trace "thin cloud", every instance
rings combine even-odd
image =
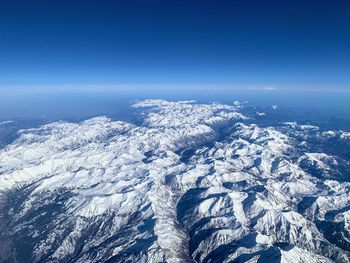
[[[266,86],[262,87],[252,86],[254,87],[249,87],[248,90],[255,90],[268,91],[272,91],[277,90],[277,88],[273,86]]]

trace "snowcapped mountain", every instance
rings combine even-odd
[[[345,131],[324,131],[318,127],[287,122],[275,127],[256,124],[254,117],[244,113],[244,105],[237,102],[231,105],[219,104],[198,104],[193,101],[170,102],[162,100],[146,100],[137,102],[133,105],[142,121],[138,124],[116,121],[101,116],[79,123],[56,122],[33,129],[21,130],[18,139],[0,150],[0,233],[0,261],[17,262],[350,262],[350,164],[349,160],[350,138]],[[337,146],[345,149],[337,155]]]

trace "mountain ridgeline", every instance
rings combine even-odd
[[[314,125],[270,119],[269,112],[253,112],[246,104],[237,102],[230,105],[217,103],[201,104],[191,101],[144,100],[132,104],[141,120],[140,124],[112,120],[106,117],[97,117],[78,123],[56,122],[36,128],[19,131],[18,138],[0,150],[0,262],[223,262],[350,262],[350,133],[342,130],[330,130]]]

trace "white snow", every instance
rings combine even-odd
[[[282,262],[331,262],[322,255],[322,249],[328,249],[329,255],[347,255],[344,251],[331,245],[323,236],[309,217],[298,212],[298,203],[305,197],[317,197],[313,206],[318,206],[318,214],[311,214],[321,220],[327,212],[350,205],[349,184],[328,180],[323,182],[305,172],[299,165],[302,160],[313,162],[321,169],[329,169],[324,160],[329,161],[331,157],[323,153],[308,153],[293,159],[294,146],[291,138],[272,127],[261,128],[257,125],[243,123],[247,119],[239,110],[242,104],[236,101],[233,105],[215,104],[198,104],[193,101],[170,102],[162,100],[147,100],[137,102],[132,106],[141,111],[144,123],[139,126],[102,117],[95,118],[79,123],[56,122],[36,129],[21,130],[18,140],[0,150],[0,195],[32,184],[33,188],[16,215],[17,219],[25,218],[34,206],[48,201],[43,197],[57,195],[62,188],[73,194],[62,201],[65,209],[64,216],[73,224],[71,233],[64,233],[64,226],[52,221],[53,231],[37,244],[33,252],[37,258],[46,255],[55,263],[74,253],[74,247],[87,228],[97,222],[101,234],[84,244],[83,251],[89,251],[109,238],[113,239],[123,229],[129,227],[133,219],[137,222],[131,228],[136,234],[123,243],[115,243],[109,248],[99,251],[94,260],[82,257],[78,262],[100,262],[104,254],[112,256],[119,254],[139,241],[155,236],[146,252],[129,260],[143,262],[186,262],[197,256],[202,261],[220,246],[247,239],[252,243],[251,247],[241,247],[227,256],[227,261],[233,260],[243,254],[263,251],[277,242],[292,244],[293,248],[289,250],[281,250]],[[186,212],[181,226],[178,218],[177,209],[182,197],[195,187],[202,191],[193,200],[193,209]],[[193,237],[188,234],[191,229],[191,234],[200,236],[201,231],[208,231],[207,235],[197,242],[192,255],[189,255],[188,242]],[[222,126],[230,131],[226,140],[217,141],[218,129]],[[196,149],[186,162],[182,161],[179,149]],[[293,122],[284,124],[303,130],[318,130],[316,126],[302,125]],[[350,215],[345,211],[337,220],[345,220],[348,229]],[[155,222],[148,231],[140,231],[147,220]]]

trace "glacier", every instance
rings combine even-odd
[[[325,131],[317,126],[286,122],[278,126],[260,125],[254,116],[265,117],[266,113],[244,114],[245,104],[236,101],[231,105],[219,103],[198,103],[191,101],[144,100],[135,102],[132,106],[138,113],[139,123],[112,120],[106,117],[96,117],[79,123],[55,122],[40,127],[19,131],[19,137],[0,151],[0,246],[5,252],[0,253],[0,261],[33,262],[261,262],[350,262],[350,163],[347,156],[324,150],[330,143],[350,146],[350,137],[347,131]]]

